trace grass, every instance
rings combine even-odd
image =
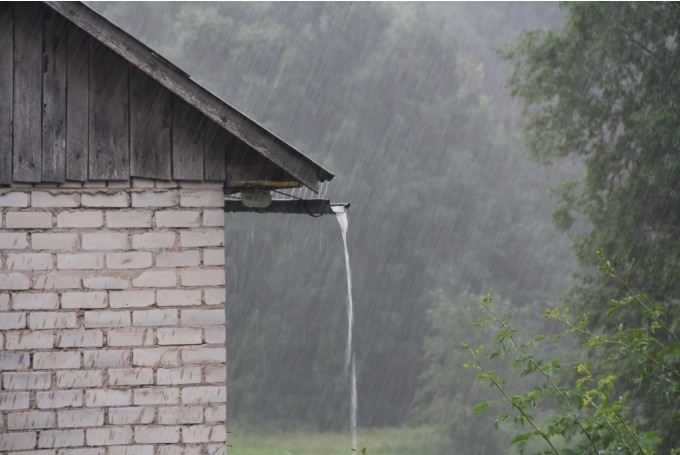
[[[298,432],[272,433],[260,434],[235,431],[229,437],[228,455],[352,455],[357,454],[351,450],[350,434],[341,433],[320,433]],[[436,453],[437,437],[433,427],[419,427],[417,428],[389,428],[360,430],[358,435],[359,447],[366,447],[366,455],[432,455]]]

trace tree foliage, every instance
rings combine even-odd
[[[600,259],[593,252],[600,247],[613,264],[635,263],[625,278],[631,287],[655,302],[665,325],[673,329],[668,333],[657,333],[659,343],[672,342],[680,311],[680,173],[680,42],[680,7],[674,3],[572,3],[564,6],[568,16],[564,29],[556,31],[527,31],[506,55],[515,65],[510,83],[515,95],[523,98],[527,144],[534,159],[544,162],[571,158],[584,163],[583,179],[564,183],[555,190],[561,202],[553,217],[558,226],[575,234],[574,250],[582,264],[595,267]],[[618,377],[616,393],[629,393],[629,402],[639,417],[641,428],[677,428],[677,398],[668,398],[667,389],[655,388],[657,376],[644,378],[637,374],[638,364],[624,355],[609,361],[606,367]],[[611,337],[634,326],[643,332],[652,328],[639,326],[646,319],[644,306],[628,305],[613,314],[607,310],[609,299],[622,300],[628,290],[600,274],[583,276],[571,299],[572,305],[587,312],[592,320]],[[666,432],[659,451],[664,454],[680,443],[679,432]],[[664,360],[676,366],[679,359],[672,356]]]

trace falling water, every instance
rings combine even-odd
[[[357,450],[357,422],[358,404],[356,382],[356,376],[355,359],[353,354],[352,337],[354,319],[353,312],[352,287],[350,263],[347,242],[348,223],[347,208],[341,205],[334,205],[332,208],[340,225],[343,241],[345,257],[347,284],[347,308],[348,330],[347,341],[345,355],[345,371],[346,375],[351,370],[351,376],[350,385],[351,389],[350,410],[350,424],[352,443],[352,448]]]

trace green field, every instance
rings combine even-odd
[[[257,434],[253,433],[246,433],[235,430],[229,437],[228,455],[352,455],[357,453],[350,450],[351,442],[350,434],[338,433],[318,433],[294,432]],[[366,455],[432,455],[436,452],[437,438],[433,429],[429,427],[417,428],[390,428],[375,430],[360,430],[358,435],[359,447],[366,447]]]

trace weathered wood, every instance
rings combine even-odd
[[[47,11],[44,18],[43,63],[43,78],[42,82],[43,96],[42,135],[42,166],[41,170],[43,182],[63,182],[65,178],[66,128],[66,99],[67,89],[66,85],[67,71],[67,21],[53,11]]]
[[[130,176],[168,180],[172,179],[171,170],[172,159],[171,154],[171,129],[172,101],[171,94],[157,82],[140,71],[133,68],[130,72]]]
[[[90,68],[90,99],[89,122],[89,180],[129,180],[129,130],[128,107],[128,66],[124,60],[101,44],[91,39]]]
[[[44,12],[43,5],[36,3],[16,3],[15,8],[15,25],[14,60],[15,64],[14,85],[13,160],[13,180],[19,182],[41,182],[41,115],[42,93],[42,16]]]
[[[13,8],[11,4],[4,3],[0,3],[0,185],[7,185],[11,183],[12,179],[12,124],[13,114],[12,109],[13,101],[13,54],[14,42],[13,38],[14,30]]]
[[[204,179],[208,181],[225,181],[226,156],[229,150],[233,145],[234,139],[227,132],[212,121],[205,122],[205,139],[204,162]]]
[[[174,97],[173,102],[172,132],[173,140],[172,148],[173,154],[173,178],[177,180],[203,180],[204,154],[204,116],[192,107],[177,97]]]
[[[257,162],[252,162],[248,164],[238,163],[227,163],[226,172],[225,186],[232,189],[237,188],[250,188],[254,187],[271,188],[293,188],[300,185],[292,176],[265,159],[261,159]]]
[[[314,190],[318,190],[318,183],[332,179],[333,175],[310,159],[245,116],[173,67],[154,57],[153,52],[147,47],[95,13],[84,5],[74,2],[45,2],[52,8],[63,14],[70,20],[167,88],[256,151],[287,171],[299,181]]]
[[[88,135],[89,93],[90,40],[89,36],[76,27],[69,24],[68,31],[67,112],[66,173],[66,179],[76,181],[86,181],[88,177]]]

